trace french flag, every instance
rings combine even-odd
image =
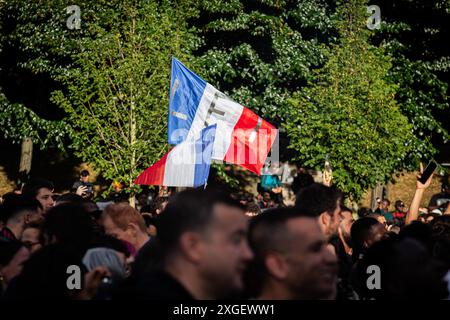
[[[197,187],[202,185],[206,185],[209,174],[214,141],[216,132],[216,125],[211,125],[201,130],[197,138],[189,139],[177,145],[164,155],[163,158],[154,164],[137,177],[134,183],[141,185],[158,185],[180,187]]]
[[[259,175],[267,157],[277,136],[277,129],[247,108],[235,102],[212,86],[190,70],[175,58],[172,58],[171,82],[170,89],[168,126],[169,144],[178,144],[189,139],[206,127],[212,124],[217,124],[216,135],[211,159],[237,164]]]

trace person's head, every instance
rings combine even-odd
[[[146,213],[145,212],[142,216],[145,222],[147,234],[153,237],[157,235],[156,223],[155,218],[153,218],[150,214]]]
[[[46,238],[47,243],[56,243],[74,246],[83,251],[95,234],[94,223],[92,219],[82,206],[77,204],[65,203],[50,209],[46,216],[44,224],[44,235]]]
[[[43,208],[44,212],[46,212],[54,206],[53,194],[54,188],[53,183],[47,180],[41,179],[36,179],[29,182],[24,186],[22,190],[22,194],[29,197],[36,198],[41,204]]]
[[[357,214],[359,218],[362,218],[367,216],[371,213],[372,213],[370,208],[364,207],[362,207],[358,209]]]
[[[245,215],[245,209],[239,201],[232,198],[229,195],[211,190],[192,189],[175,194],[157,220],[158,239],[161,247],[165,269],[179,280],[195,298],[219,298],[224,297],[234,291],[239,291],[243,289],[242,274],[247,263],[253,257],[246,240],[248,219]]]
[[[255,216],[259,215],[261,212],[261,210],[257,203],[253,202],[248,202],[250,203],[247,203],[245,211],[246,216],[252,217]]]
[[[363,298],[389,301],[400,300],[426,300],[443,299],[449,296],[443,278],[448,269],[442,272],[441,268],[430,256],[426,248],[419,242],[409,237],[397,239],[395,237],[384,239],[374,244],[369,248],[361,261],[358,276],[359,287]],[[380,288],[371,290],[367,289],[368,278],[374,273],[366,272],[370,266],[378,266],[380,274],[379,280]]]
[[[158,215],[164,210],[167,205],[169,201],[169,197],[167,196],[160,196],[155,199],[154,200],[152,204],[153,206],[152,210],[152,214],[157,216]]]
[[[341,239],[342,240],[349,246],[351,247],[351,233],[350,235],[351,227],[354,222],[353,214],[352,210],[344,206],[341,206],[341,214],[342,220],[339,226],[339,235]]]
[[[22,270],[24,262],[29,258],[30,254],[29,250],[22,245],[19,241],[0,241],[0,292],[6,288],[11,280],[15,277],[19,275]]]
[[[137,197],[137,199],[138,205],[143,206],[145,206],[149,204],[149,193],[146,191],[142,191],[144,192],[139,193]]]
[[[386,227],[375,219],[376,218],[369,217],[365,217],[359,219],[354,222],[351,228],[351,240],[353,252],[353,260],[356,261],[365,253],[368,248],[376,242],[382,239],[386,232]]]
[[[80,173],[80,181],[84,183],[88,183],[89,181],[89,177],[90,175],[88,170],[82,170]]]
[[[427,220],[428,214],[429,213],[422,213],[421,215],[420,213],[417,220],[423,223],[427,223],[426,218]]]
[[[406,209],[405,206],[404,202],[400,200],[397,200],[395,203],[395,207],[396,211],[401,212],[405,212]]]
[[[88,249],[85,254],[82,261],[88,271],[91,271],[98,267],[104,267],[108,269],[112,276],[115,282],[124,278],[126,274],[125,265],[125,260],[114,249],[103,247],[93,247],[95,248]]]
[[[41,213],[42,212],[40,203],[34,198],[29,198],[25,196],[21,195],[16,195],[7,199],[1,206],[2,218],[5,224],[14,234],[17,239],[21,238],[23,230],[26,224],[35,221],[41,221],[43,217]]]
[[[297,194],[296,199],[295,206],[299,211],[309,215],[312,215],[317,217],[319,224],[326,237],[329,238],[338,233],[338,228],[341,221],[340,211],[340,202],[342,198],[342,193],[338,190],[332,187],[330,187],[317,183],[313,183],[313,184],[303,189]]]
[[[69,248],[61,244],[53,244],[43,248],[31,256],[24,264],[22,271],[19,276],[15,279],[14,286],[11,286],[6,295],[6,299],[17,300],[16,299],[33,301],[38,300],[52,301],[70,299],[79,296],[80,290],[75,289],[71,290],[68,286],[68,279],[73,273],[68,273],[69,266],[76,266],[80,268],[81,283],[82,287],[86,287],[84,282],[86,269],[82,263],[80,253]]]
[[[132,245],[137,252],[147,241],[148,237],[145,222],[142,216],[132,207],[127,203],[116,203],[108,206],[104,211],[101,218],[102,225],[106,234],[113,236]]]
[[[334,297],[336,284],[337,262],[335,255],[327,248],[327,241],[319,226],[315,216],[305,215],[294,208],[278,208],[265,211],[251,221],[249,234],[250,244],[255,256],[254,262],[248,272],[250,279],[261,287],[250,293],[266,299],[318,299]]]
[[[55,201],[55,206],[57,206],[64,203],[81,204],[83,200],[83,199],[81,196],[74,193],[66,193],[57,197]]]
[[[272,201],[272,197],[269,191],[264,191],[263,196],[263,201],[266,202],[270,202],[271,199]]]
[[[430,224],[431,228],[432,248],[432,253],[434,257],[438,259],[446,265],[447,269],[450,269],[450,215],[443,215],[435,218]]]
[[[441,184],[441,189],[442,193],[446,193],[450,195],[450,184],[449,182],[445,182]]]
[[[25,247],[29,249],[31,253],[35,253],[45,245],[45,239],[43,233],[43,226],[42,222],[32,222],[27,224],[24,229],[22,234],[21,241]]]
[[[399,235],[399,239],[412,238],[418,241],[425,247],[431,251],[432,244],[431,241],[431,226],[427,224],[423,223],[419,221],[412,221],[411,223],[405,226],[400,230]]]
[[[376,213],[372,213],[367,216],[370,217],[375,218],[378,222],[382,224],[386,227],[387,227],[387,223],[386,219],[383,215]]]
[[[383,211],[388,211],[390,206],[390,201],[387,199],[383,199],[381,202],[381,209],[385,210]]]
[[[302,189],[307,187],[313,184],[314,182],[314,178],[309,173],[303,172],[299,172],[295,178],[293,180],[291,187],[294,194],[298,194]]]

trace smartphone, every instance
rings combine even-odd
[[[421,175],[421,177],[417,179],[423,184],[427,183],[426,182],[433,173],[437,167],[437,166],[436,162],[432,161],[429,162],[429,163]]]

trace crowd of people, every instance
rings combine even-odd
[[[124,198],[115,194],[110,201],[93,201],[89,172],[82,171],[71,192],[54,197],[54,185],[49,181],[40,179],[30,180],[21,190],[3,195],[0,210],[0,297],[4,300],[42,299],[73,300],[127,300],[146,299],[181,300],[204,299],[335,299],[339,300],[450,299],[450,190],[445,184],[441,195],[433,197],[428,208],[421,208],[424,190],[430,185],[432,177],[425,183],[418,182],[408,210],[402,201],[396,201],[392,212],[389,199],[380,199],[377,210],[354,210],[344,205],[346,199],[343,193],[329,183],[318,183],[306,172],[299,173],[292,183],[292,190],[296,196],[294,206],[285,206],[279,185],[272,190],[262,189],[257,197],[246,193],[241,195],[229,194],[211,188],[191,189],[152,196],[144,192],[137,197],[135,208]],[[373,277],[374,266],[381,272],[372,285],[368,284]]]

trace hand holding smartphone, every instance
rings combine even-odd
[[[437,167],[437,165],[435,161],[431,160],[423,172],[421,173],[420,178],[417,179],[420,183],[425,184],[428,180],[432,174],[433,174]]]

